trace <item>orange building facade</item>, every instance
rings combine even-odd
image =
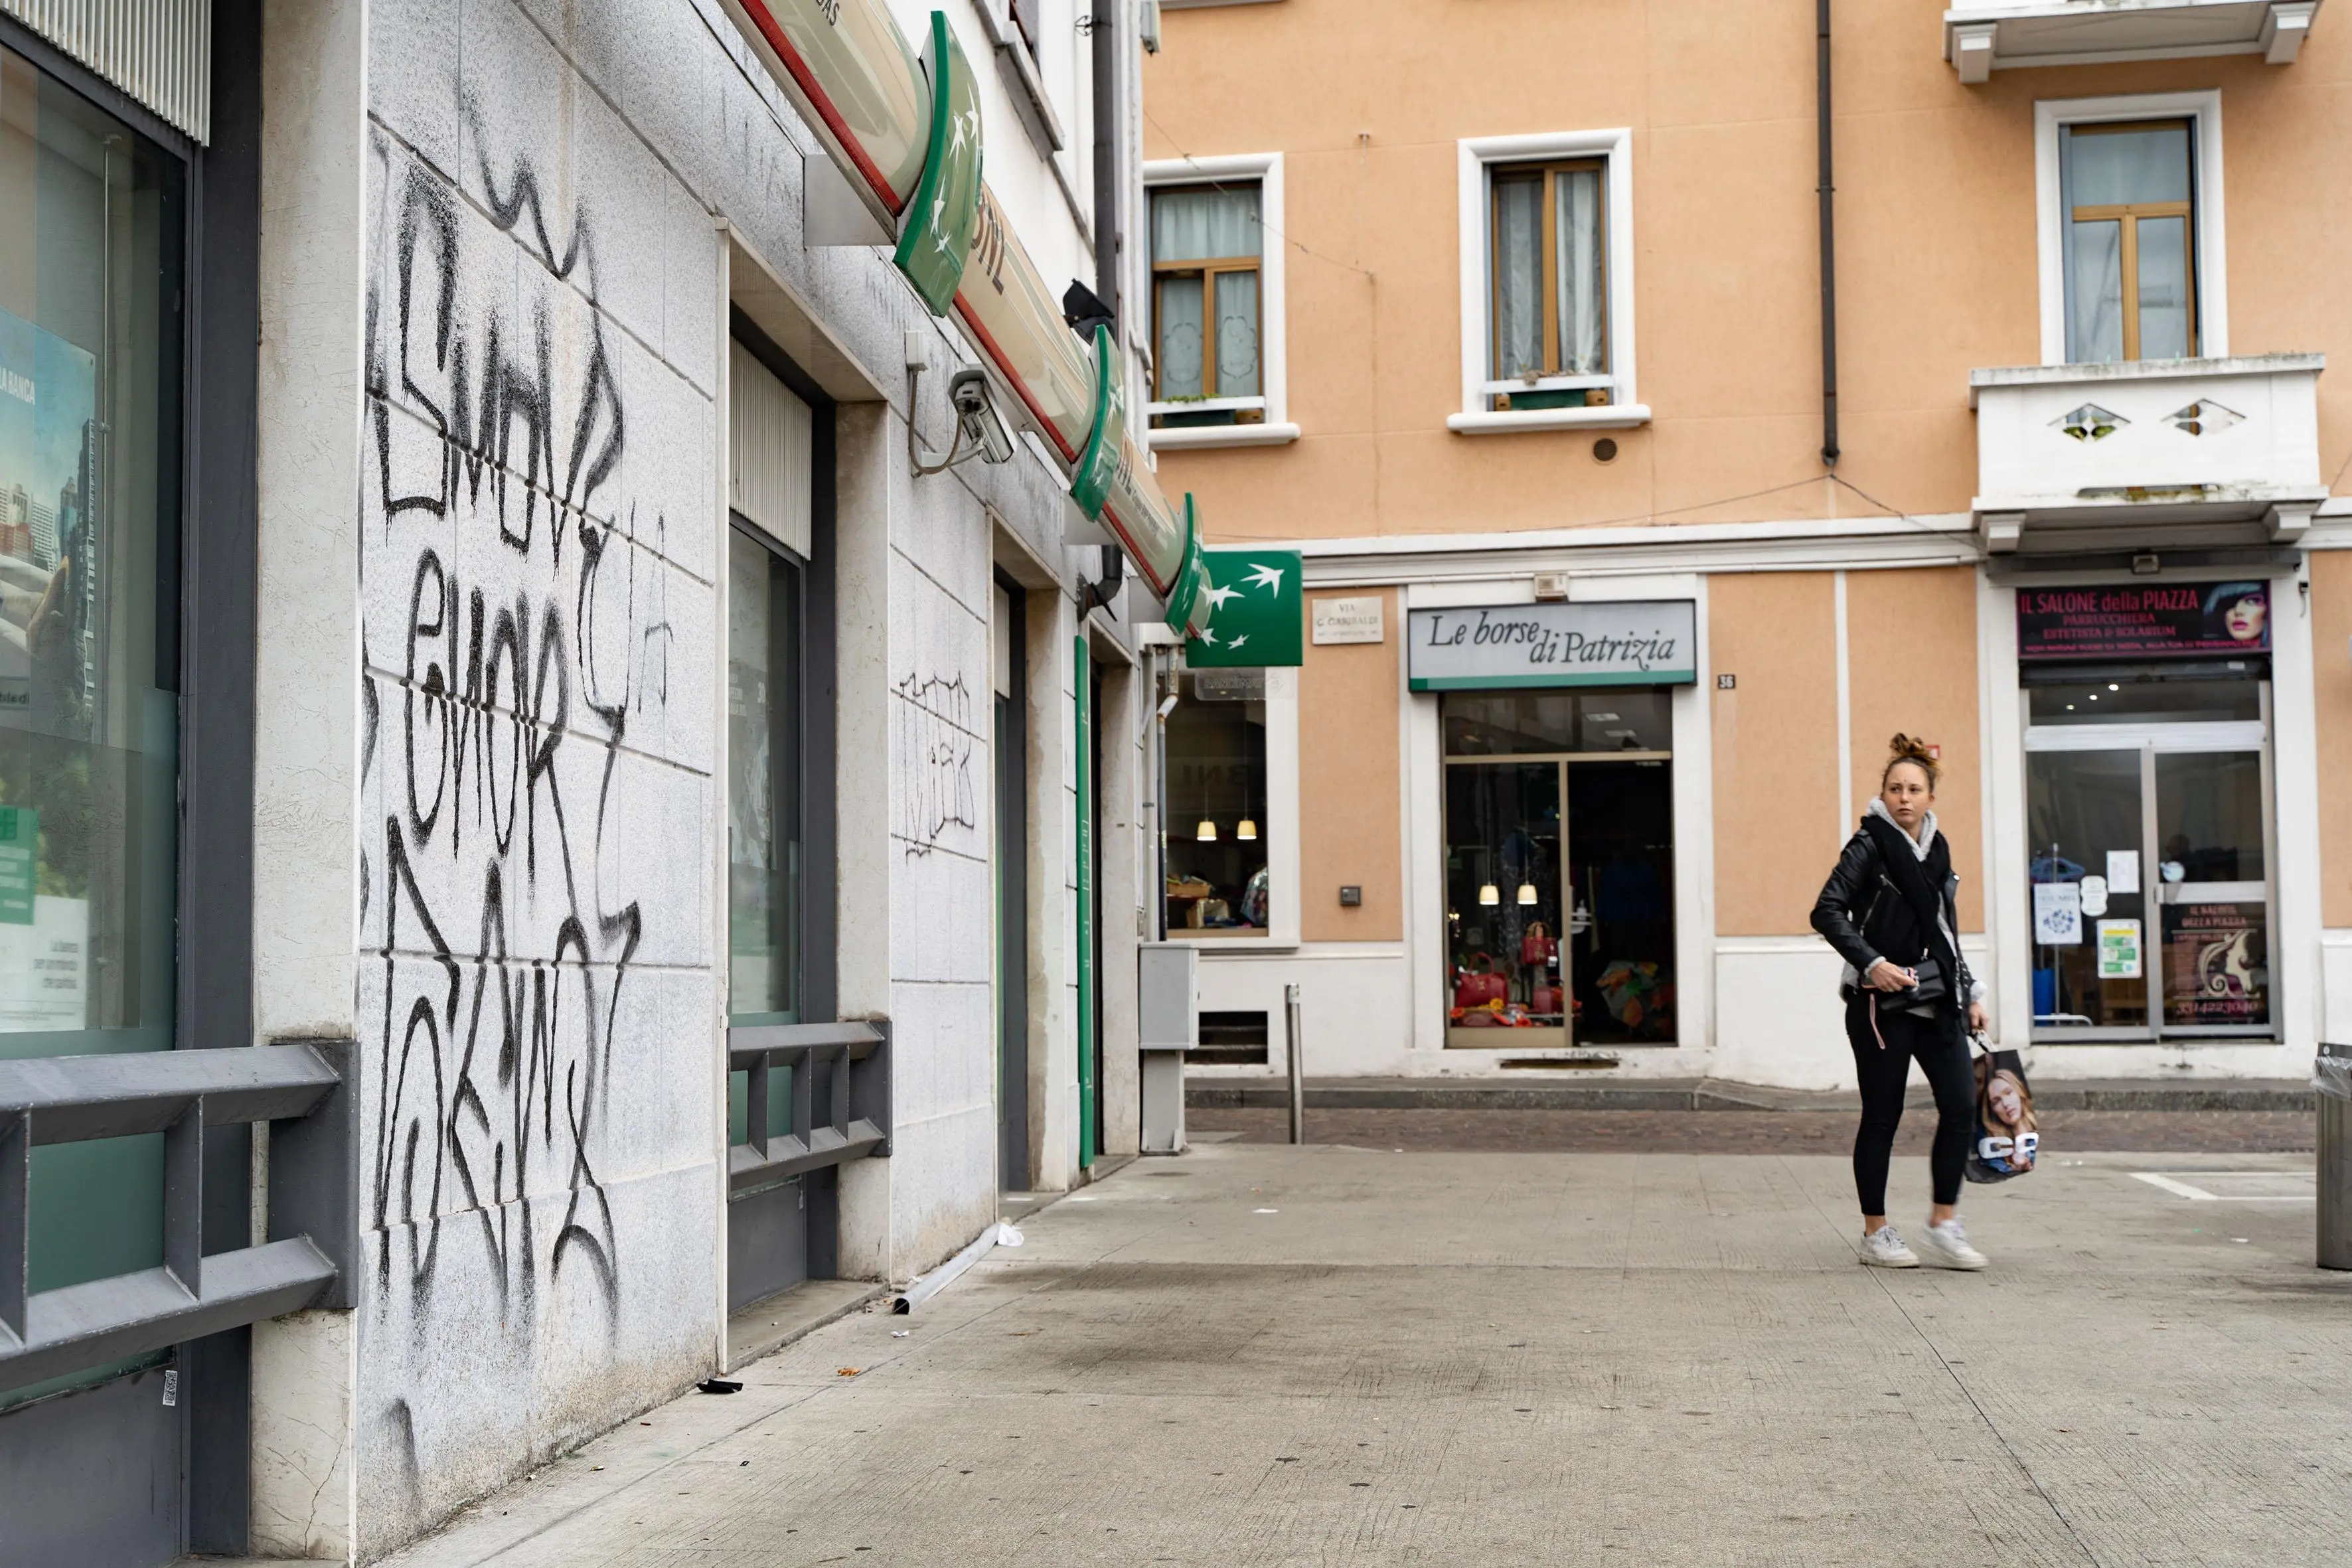
[[[1813,897],[1875,789],[1889,735],[1923,735],[1941,755],[1936,813],[1959,873],[1963,951],[1987,987],[1995,1036],[2050,1076],[2299,1076],[2316,1042],[2352,1029],[2352,389],[2326,367],[2352,343],[2352,296],[2328,285],[2352,195],[2331,171],[2352,130],[2352,31],[2308,4],[1769,5],[1164,0],[1160,50],[1144,68],[1149,256],[1131,258],[1124,323],[1152,357],[1151,448],[1164,488],[1195,494],[1211,543],[1300,550],[1311,628],[1303,665],[1247,686],[1187,676],[1168,752],[1169,934],[1201,943],[1203,1037],[1233,1073],[1279,1068],[1283,985],[1301,984],[1313,1074],[1483,1074],[1570,1061],[1600,1072],[1828,1086],[1850,1079],[1832,952],[1807,926]]]

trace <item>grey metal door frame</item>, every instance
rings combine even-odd
[[[211,1050],[251,1046],[251,853],[255,691],[256,476],[261,100],[260,0],[212,0],[210,139],[200,146],[12,19],[0,16],[0,41],[180,160],[185,168],[175,460],[163,476],[177,504],[176,556],[158,563],[158,658],[172,661],[163,687],[179,692],[180,816],[174,1048]],[[249,1330],[241,1324],[178,1343],[173,1362],[96,1387],[37,1402],[0,1416],[0,1476],[12,1477],[38,1513],[54,1501],[71,1547],[58,1559],[97,1564],[159,1561],[185,1551],[242,1554],[249,1533]],[[200,1257],[244,1247],[253,1240],[250,1140],[242,1121],[207,1128],[196,1163]],[[45,1466],[72,1478],[62,1489],[39,1485]],[[31,1511],[0,1501],[0,1514],[34,1525]]]
[[[1030,1180],[1027,954],[1027,697],[1025,589],[1001,573],[995,582],[1007,596],[1007,624],[995,633],[1007,640],[1010,668],[1008,693],[995,695],[992,735],[995,822],[1000,1186],[1006,1190],[1026,1189]]]

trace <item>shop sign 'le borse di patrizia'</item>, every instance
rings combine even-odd
[[[1410,689],[1416,690],[1472,689],[1693,684],[1696,680],[1696,602],[1670,600],[1538,604],[1412,610],[1407,638]]]

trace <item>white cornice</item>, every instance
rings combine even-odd
[[[1581,575],[1612,575],[1665,571],[1752,571],[1975,564],[1984,558],[1969,513],[1961,512],[1912,517],[1672,525],[1645,524],[1477,533],[1428,534],[1291,541],[1253,540],[1251,543],[1301,551],[1307,582],[1318,586],[1465,580],[1563,570]]]

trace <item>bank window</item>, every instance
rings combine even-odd
[[[1490,377],[1489,407],[1497,410],[1601,406],[1610,403],[1606,169],[1599,159],[1490,167],[1488,186]]]
[[[2181,119],[2064,125],[2060,131],[2067,359],[2081,363],[2189,357],[2200,353],[2194,120]]]
[[[1261,191],[1257,183],[1225,182],[1215,184],[1159,187],[1151,191],[1153,393],[1151,421],[1156,429],[1257,424],[1265,419],[1265,401],[1261,351],[1263,321]]]
[[[178,826],[178,641],[184,176],[179,161],[24,57],[0,48],[0,1059],[171,1050],[175,1043]],[[28,1289],[35,1294],[163,1263],[164,1135],[155,1133],[37,1147],[31,1151]],[[0,1408],[171,1353],[161,1352],[0,1394]]]
[[[1180,700],[1166,722],[1167,815],[1165,826],[1167,926],[1171,936],[1261,936],[1269,928],[1272,899],[1269,871],[1265,674],[1261,670],[1186,672],[1180,677]]]
[[[728,1015],[733,1026],[802,1022],[801,862],[800,571],[789,557],[739,523],[729,536],[728,623]]]

